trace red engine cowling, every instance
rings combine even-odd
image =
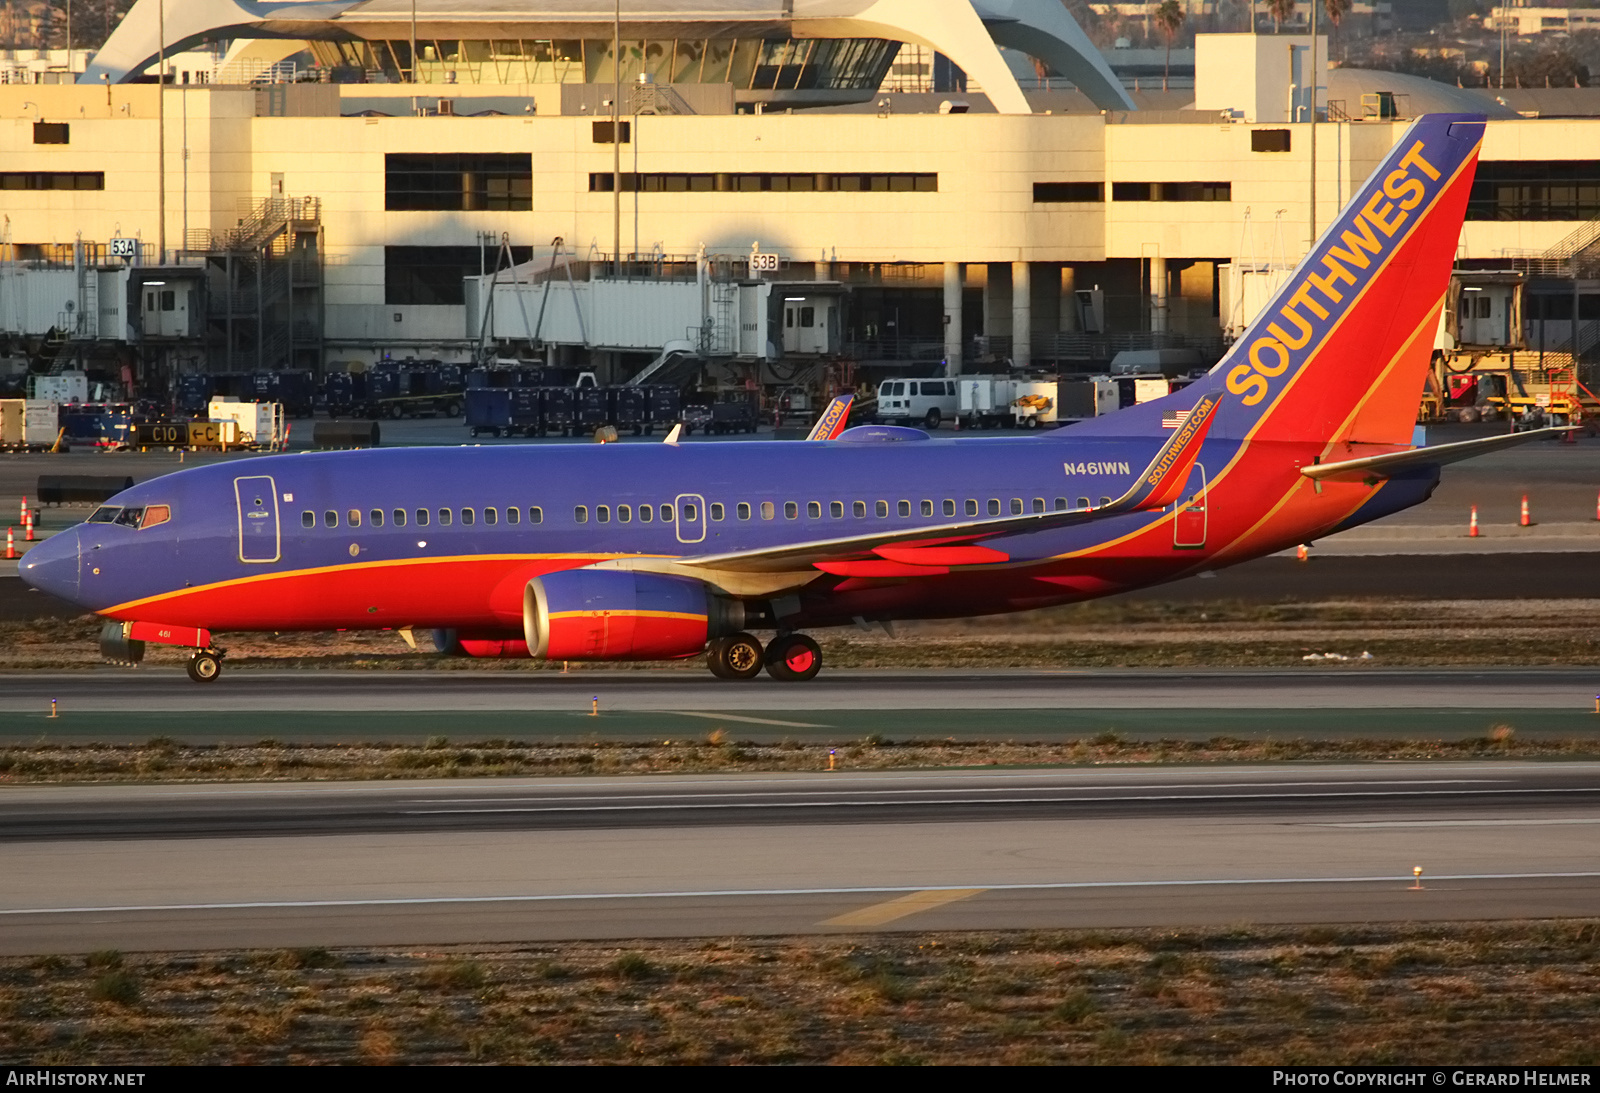
[[[743,605],[717,596],[704,583],[690,579],[618,570],[580,568],[543,575],[527,583],[524,596],[524,626],[527,651],[535,657],[552,660],[632,660],[680,658],[700,653],[710,638],[743,628]]]
[[[526,658],[529,654],[522,636],[513,634],[462,632],[452,629],[435,629],[433,633],[433,641],[436,649],[443,655],[457,657],[488,658]]]

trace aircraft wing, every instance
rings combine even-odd
[[[1550,439],[1572,431],[1573,426],[1561,426],[1508,434],[1476,440],[1404,450],[1337,462],[1308,465],[1301,468],[1301,474],[1314,480],[1355,480],[1388,478],[1393,474],[1418,467],[1444,465],[1539,439]]]
[[[992,564],[1011,560],[1005,552],[978,544],[1001,536],[1081,525],[1132,512],[1158,510],[1179,499],[1219,404],[1209,395],[1198,402],[1185,421],[1123,496],[1100,507],[967,520],[929,527],[904,528],[713,555],[677,559],[680,569],[724,573],[790,573],[809,568],[844,576],[896,576],[937,575],[954,566]]]

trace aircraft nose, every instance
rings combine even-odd
[[[27,552],[18,564],[18,574],[24,581],[43,592],[74,602],[78,601],[80,534],[79,528],[70,528],[52,536]]]

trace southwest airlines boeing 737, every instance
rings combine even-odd
[[[431,628],[444,650],[472,656],[604,661],[705,656],[719,678],[809,680],[821,666],[820,650],[803,631],[854,623],[1006,613],[1104,596],[1269,554],[1418,505],[1433,492],[1443,464],[1529,438],[1527,433],[1416,450],[1411,436],[1485,125],[1477,115],[1429,115],[1413,124],[1240,340],[1206,377],[1169,396],[1039,437],[933,439],[918,430],[862,427],[816,442],[429,448],[283,455],[185,470],[134,487],[24,556],[22,577],[105,618],[102,647],[110,659],[138,662],[148,641],[192,647],[191,678],[216,679],[223,661],[212,632]],[[774,632],[765,646],[750,630]]]

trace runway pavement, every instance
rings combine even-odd
[[[177,668],[104,669],[91,672],[14,674],[0,680],[0,742],[140,742],[157,735],[191,742],[420,740],[439,735],[458,740],[686,739],[720,728],[743,740],[848,739],[869,735],[1003,739],[1070,739],[1105,731],[1189,739],[1216,736],[1426,737],[1480,735],[1499,723],[1525,734],[1593,735],[1600,747],[1600,718],[1594,711],[1600,669],[1389,669],[1351,663],[1270,670],[833,670],[806,684],[782,684],[763,677],[744,683],[721,682],[698,670],[466,671],[238,671],[213,685],[195,685]]]
[[[394,944],[921,929],[1356,921],[1593,915],[1600,889],[1600,764],[1482,763],[839,775],[777,775],[299,786],[36,787],[6,791],[0,809],[0,951],[16,953],[291,945]]]

